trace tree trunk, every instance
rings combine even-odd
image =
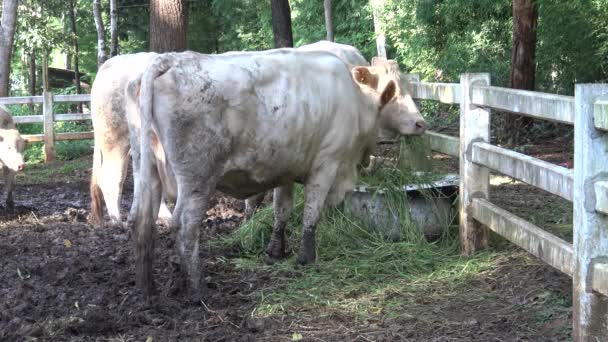
[[[3,0],[3,3],[0,32],[0,97],[5,97],[9,95],[10,68],[16,22],[17,14],[18,0]]]
[[[22,50],[22,62],[25,67],[23,71],[25,90],[26,94],[30,96],[36,96],[36,66],[35,49],[29,49],[24,47]],[[35,108],[34,104],[28,104],[28,107],[30,114],[35,114]]]
[[[372,2],[373,16],[374,32],[375,30],[377,49],[377,53],[378,57],[387,58],[386,47],[386,39],[382,28],[381,21],[381,12],[384,7],[385,0],[371,0]]]
[[[333,42],[334,40],[333,24],[332,19],[332,1],[330,0],[324,0],[325,25],[326,26],[327,36],[327,40]]]
[[[73,58],[74,64],[74,75],[75,73],[74,80],[77,94],[81,94],[80,78],[79,67],[79,59],[78,57],[79,53],[79,49],[77,32],[76,19],[76,15],[75,0],[70,0],[69,4],[70,6],[70,13],[71,29],[73,37],[73,42],[74,54]],[[78,103],[78,112],[81,113],[83,112],[82,103]]]
[[[31,97],[36,95],[36,84],[37,80],[36,73],[36,57],[35,50],[33,50],[27,54],[28,64],[27,62],[28,68],[28,93]],[[33,104],[29,106],[30,114],[34,114],[34,106]]]
[[[150,0],[150,51],[158,52],[160,53],[174,51],[182,51],[187,49],[187,5],[186,0]]]
[[[285,47],[293,47],[293,40],[289,0],[271,0],[271,7],[272,27],[274,39],[274,44],[276,48]]]
[[[97,33],[98,43],[97,60],[98,68],[107,60],[106,47],[106,36],[102,17],[101,10],[101,0],[93,0],[92,3],[94,19]]]
[[[118,55],[118,17],[116,0],[110,0],[110,24],[111,42],[110,53],[111,57]]]
[[[536,5],[534,0],[513,0],[513,41],[510,80],[510,86],[515,89],[534,90],[535,82],[535,52],[538,14]],[[509,139],[511,143],[519,143],[522,135],[522,130],[524,130],[532,124],[532,119],[523,117],[519,115],[506,115],[504,123],[504,138]]]
[[[48,59],[49,52],[44,50],[43,54],[43,60],[42,73],[43,83],[42,81],[43,92],[48,92],[50,88],[49,83],[48,61]]]

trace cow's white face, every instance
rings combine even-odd
[[[372,61],[372,67],[357,67],[353,68],[353,77],[360,86],[370,88],[381,94],[380,103],[380,126],[381,130],[379,138],[381,140],[393,139],[397,135],[422,135],[426,130],[427,125],[419,110],[410,94],[406,93],[400,86],[400,73],[398,65],[394,60],[387,60],[375,57]]]
[[[24,169],[25,165],[23,158],[22,152],[25,146],[25,141],[16,129],[0,129],[0,160],[5,166],[14,171],[20,171]]]

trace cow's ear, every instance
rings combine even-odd
[[[392,79],[387,85],[383,91],[381,95],[381,107],[385,105],[389,102],[395,97],[396,93],[396,87],[395,83]]]
[[[4,137],[0,135],[0,142],[3,142],[4,141]]]
[[[376,89],[378,84],[378,76],[370,72],[369,68],[360,66],[352,69],[352,74],[355,81],[361,85],[365,85],[373,89]]]

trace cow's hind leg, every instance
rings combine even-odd
[[[127,172],[129,159],[128,154],[128,150],[123,148],[119,148],[109,152],[105,152],[103,155],[104,160],[103,160],[100,172],[100,179],[98,179],[99,186],[103,194],[111,224],[116,225],[120,225],[122,221],[121,218],[120,209],[122,189]]]
[[[203,225],[210,197],[215,188],[217,177],[212,176],[210,172],[204,172],[194,177],[182,177],[178,180],[179,194],[173,214],[172,228],[177,231],[177,246],[181,261],[182,270],[186,272],[190,285],[190,296],[193,301],[197,302],[201,300],[200,285],[202,276],[201,274],[199,254],[199,241],[200,231]]]
[[[266,250],[266,263],[272,264],[279,260],[284,258],[286,254],[285,228],[293,208],[293,183],[291,184],[280,187],[274,189],[273,203],[274,209],[275,220],[270,242],[269,243]]]
[[[305,186],[305,201],[303,221],[303,229],[302,238],[298,255],[297,262],[302,265],[314,263],[316,258],[316,250],[315,231],[317,222],[324,205],[327,195],[334,181],[337,169],[337,165],[325,165],[309,178]]]
[[[15,172],[8,168],[9,167],[4,166],[3,171],[5,190],[5,203],[7,212],[14,212],[14,207],[13,192],[14,188]]]

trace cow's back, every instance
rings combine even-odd
[[[364,66],[368,66],[369,64],[362,55],[359,50],[349,45],[332,42],[326,40],[322,40],[314,43],[303,45],[297,48],[298,50],[305,51],[325,51],[334,54],[347,63],[354,65]]]
[[[155,53],[138,53],[134,54],[116,56],[105,62],[99,70],[92,86],[91,93],[91,97],[92,117],[94,126],[108,126],[107,129],[115,129],[120,131],[124,131],[126,136],[126,126],[124,88],[127,82],[131,78],[141,76],[146,66],[156,55]]]

